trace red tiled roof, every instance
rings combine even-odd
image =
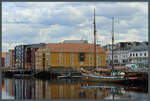
[[[94,52],[94,45],[92,44],[85,43],[83,44],[84,43],[80,44],[64,43],[58,43],[60,44],[56,43],[50,43],[45,46],[45,47],[49,49],[47,50],[50,50],[52,52]],[[104,53],[104,50],[99,46],[96,47],[97,49],[96,48],[97,52]]]

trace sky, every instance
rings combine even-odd
[[[103,45],[110,44],[112,35],[111,33],[112,29],[112,17],[114,17],[115,26],[114,30],[115,36],[115,43],[119,42],[128,41],[132,42],[135,41],[148,41],[148,2],[33,2],[3,2],[2,5],[2,51],[9,51],[7,50],[12,49],[17,45],[25,44],[48,43],[56,43],[63,42],[63,40],[81,40],[79,39],[87,40],[91,43],[93,43],[93,19],[94,7],[96,10],[96,19],[97,41],[98,44]]]

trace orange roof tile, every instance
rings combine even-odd
[[[45,46],[47,48],[52,52],[94,52],[94,45],[93,44],[89,44],[87,43],[81,44],[67,43],[58,43],[60,44],[56,43],[50,43]],[[96,47],[97,49],[96,48],[97,52],[104,53],[104,50],[99,46]]]

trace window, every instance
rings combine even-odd
[[[129,55],[132,56],[132,54]]]
[[[71,61],[74,61],[74,55],[75,54],[71,53]]]
[[[123,64],[125,61],[126,60],[123,60]]]
[[[142,56],[142,53],[140,53],[140,56]]]
[[[26,57],[27,61],[25,62],[30,63],[31,61],[31,48],[27,48],[27,59]],[[22,55],[23,57],[23,54]]]
[[[71,62],[71,66],[75,65],[73,64],[75,63]]]
[[[92,53],[90,53],[89,56],[89,65],[92,65]]]
[[[60,65],[62,65],[62,61],[61,60]]]
[[[59,53],[60,57],[62,57],[62,53]]]
[[[84,61],[85,59],[85,53],[79,53],[79,61]]]
[[[92,53],[90,53],[90,57],[92,57]]]
[[[117,55],[115,55],[114,58],[117,58]]]
[[[91,48],[88,48],[88,50],[91,50]]]
[[[134,54],[133,55],[134,57]]]
[[[45,69],[45,54],[43,52],[43,66]]]
[[[71,53],[72,58],[74,55],[74,53]]]
[[[146,56],[146,53],[143,54]]]
[[[48,52],[47,55],[50,55],[50,52]]]
[[[59,61],[60,59],[59,64],[62,65],[62,53],[59,53]]]
[[[137,52],[136,55],[137,56],[138,56]]]
[[[118,63],[118,60],[114,60],[115,63]]]

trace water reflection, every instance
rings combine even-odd
[[[4,78],[2,82],[2,98],[5,99],[11,99],[9,98],[18,99],[137,99],[140,95],[140,98],[144,99],[148,99],[148,95],[147,86],[142,87],[138,86],[128,86],[109,84],[95,83],[77,82],[72,82],[70,79],[69,81],[63,80],[46,80],[28,79],[12,79]]]

